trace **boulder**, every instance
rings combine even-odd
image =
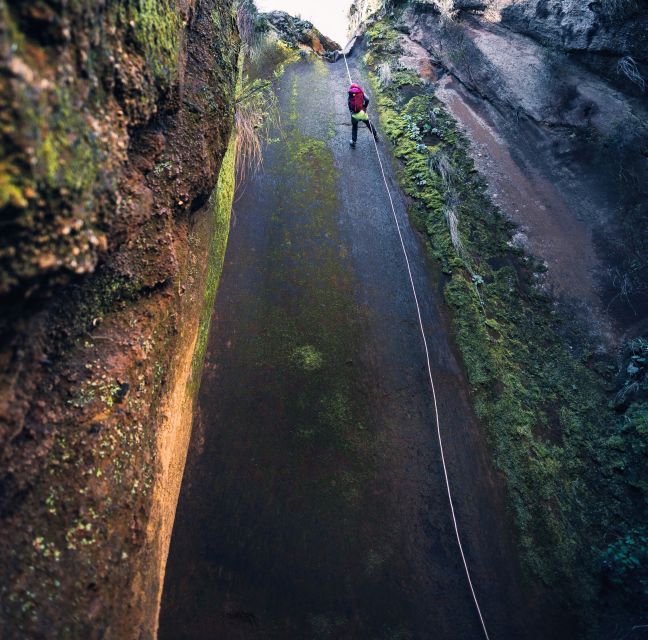
[[[282,11],[272,11],[272,12],[261,14],[263,18],[267,21],[271,28],[277,32],[280,38],[290,46],[296,48],[301,46],[305,46],[311,49],[317,54],[321,56],[337,51],[341,49],[340,45],[324,35],[310,22],[294,16]]]

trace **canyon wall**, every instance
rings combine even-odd
[[[3,638],[145,638],[154,636],[161,580],[191,425],[191,410],[228,231],[235,173],[231,141],[239,40],[230,0],[146,0],[79,2],[0,0],[0,145],[0,202],[3,230],[0,242],[0,574],[0,622]]]
[[[648,231],[648,103],[645,92],[642,51],[632,47],[644,33],[645,13],[638,2],[592,3],[586,8],[576,3],[401,2],[383,3],[365,1],[354,4],[351,17],[358,34],[356,51],[370,70],[372,102],[402,169],[399,181],[410,198],[410,216],[444,271],[443,287],[457,342],[468,375],[474,407],[491,442],[493,459],[508,481],[510,511],[517,525],[519,546],[531,581],[548,585],[560,606],[581,628],[572,637],[607,638],[641,624],[645,600],[646,519],[644,505],[648,492],[643,435],[648,417],[648,288]]]
[[[594,308],[593,329],[609,349],[626,331],[641,332],[648,309],[648,293],[643,283],[648,275],[648,264],[643,257],[648,239],[641,222],[647,216],[648,140],[648,102],[646,95],[648,12],[643,0],[583,4],[566,0],[545,1],[465,0],[390,3],[361,0],[352,6],[352,27],[361,31],[376,17],[387,15],[408,41],[409,53],[401,61],[416,71],[427,65],[427,80],[438,88],[437,96],[444,101],[468,130],[475,146],[475,162],[487,178],[505,213],[520,227],[519,241],[548,265],[551,287],[560,295],[566,294],[575,303],[584,296]],[[559,236],[571,238],[561,249]],[[536,183],[528,189],[518,186],[529,181]],[[526,199],[535,203],[528,207],[519,204]]]
[[[397,0],[390,2],[383,0],[356,0],[350,8],[351,32],[360,28],[368,18],[386,10],[406,6],[416,11],[432,11],[449,19],[460,19],[468,15],[480,16],[490,23],[502,25],[510,31],[528,36],[550,49],[571,53],[628,92],[641,92],[643,85],[636,75],[625,73],[623,63],[619,69],[619,62],[624,61],[645,79],[648,69],[648,4],[643,0],[598,0],[586,3],[574,0]]]

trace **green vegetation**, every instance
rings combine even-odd
[[[40,174],[46,185],[52,188],[66,188],[74,194],[83,194],[91,191],[97,175],[99,159],[97,147],[92,141],[85,121],[71,102],[69,94],[64,90],[59,90],[56,102],[58,107],[49,117],[49,126],[38,152]]]
[[[125,10],[127,22],[132,26],[134,38],[143,51],[156,79],[170,82],[176,72],[180,45],[180,36],[182,24],[176,9],[174,0],[129,0]]]
[[[631,584],[643,598],[648,596],[648,533],[645,528],[631,530],[622,538],[609,545],[603,555],[603,562],[604,568],[609,570],[609,579],[614,583],[623,587]]]
[[[22,210],[28,206],[28,197],[30,191],[25,192],[26,188],[32,190],[31,185],[27,186],[23,175],[25,168],[13,152],[10,136],[15,132],[15,125],[8,109],[3,109],[0,117],[0,208],[11,207]],[[9,45],[16,51],[20,51],[24,44],[24,37],[22,33],[16,26],[6,2],[0,0],[0,20],[4,26]],[[8,98],[9,90],[5,89],[7,95],[2,95],[3,99]],[[5,284],[1,281],[0,287]],[[4,89],[0,84],[0,90]]]
[[[221,276],[229,233],[231,213],[236,185],[235,158],[235,140],[233,136],[224,156],[216,188],[212,196],[213,215],[212,230],[205,289],[198,335],[192,362],[192,373],[189,383],[191,393],[196,391],[200,382],[201,374],[208,341],[215,300]]]
[[[19,81],[0,81],[0,93],[7,106],[0,116],[0,206],[4,218],[12,221],[13,248],[5,247],[0,251],[0,290],[8,291],[23,279],[32,278],[40,272],[64,268],[77,273],[87,272],[94,264],[99,247],[106,240],[98,229],[96,209],[102,163],[105,159],[105,147],[85,119],[85,98],[80,99],[77,86],[73,82],[43,83],[44,88],[36,90],[34,86],[39,76],[29,70],[30,57],[36,49],[26,47],[23,36],[13,21],[11,12],[0,2],[0,16],[7,21],[11,50],[22,74]]]
[[[136,110],[150,108],[172,85],[177,68],[184,24],[174,0],[130,0],[99,11],[105,21],[103,31],[97,30],[84,47],[84,77],[72,76],[73,65],[62,64],[60,69],[48,69],[38,47],[27,46],[16,17],[20,12],[0,1],[0,15],[6,27],[7,47],[12,53],[19,80],[10,81],[11,73],[0,85],[0,91],[7,106],[0,118],[0,204],[4,216],[16,222],[19,245],[13,255],[4,249],[0,256],[3,260],[0,287],[5,290],[44,271],[66,270],[78,273],[91,271],[105,242],[103,218],[116,208],[112,199],[116,189],[109,176],[122,141],[106,135],[106,121],[102,117],[91,119],[88,114],[107,98],[104,78],[112,77],[116,64],[126,75],[121,82],[129,83],[125,61],[135,52],[143,56],[147,73],[137,96],[132,87],[125,90],[134,101],[128,106]],[[85,30],[97,10],[92,2],[80,1],[70,3],[64,12],[72,30]],[[115,51],[111,43],[115,36],[123,38],[123,47]]]
[[[474,169],[467,142],[430,88],[398,63],[397,34],[385,20],[368,29],[369,51],[365,59],[370,69],[384,130],[394,145],[394,155],[402,162],[401,185],[412,200],[410,216],[429,239],[429,249],[446,274],[445,297],[452,311],[454,331],[471,386],[476,412],[487,428],[497,465],[506,475],[511,503],[527,568],[588,615],[608,576],[627,593],[638,594],[645,590],[645,534],[635,528],[648,500],[646,463],[648,416],[642,396],[646,388],[646,341],[636,341],[629,346],[621,368],[623,380],[611,381],[610,362],[599,362],[587,340],[537,287],[543,269],[510,243],[512,227],[489,200],[484,183]],[[624,400],[611,401],[616,387]],[[390,67],[388,82],[384,64]]]
[[[321,353],[311,345],[304,345],[297,348],[293,353],[293,360],[300,368],[306,371],[314,371],[321,368],[324,361]]]

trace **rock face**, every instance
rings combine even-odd
[[[222,165],[232,130],[238,39],[230,0],[135,0],[119,3],[0,0],[0,142],[0,202],[3,230],[0,242],[0,448],[0,572],[2,576],[0,625],[6,638],[43,637],[147,638],[154,633],[161,576],[186,447],[191,380],[200,367],[192,355],[200,340],[201,309],[222,249],[225,203],[210,196],[220,174],[222,190],[229,190],[232,162]]]
[[[530,36],[549,47],[577,54],[579,58],[610,79],[616,80],[621,87],[628,91],[633,89],[633,82],[618,65],[623,59],[632,58],[639,74],[645,77],[648,70],[648,5],[645,0],[616,2],[594,2],[584,3],[577,0],[528,0],[498,7],[503,25],[514,31]],[[635,89],[642,88],[635,82]]]
[[[356,0],[350,5],[349,16],[349,28],[351,35],[365,27],[367,19],[385,9],[388,4],[385,0]]]
[[[370,15],[382,10],[406,5],[423,10],[427,7],[444,16],[455,18],[466,13],[481,15],[490,22],[500,23],[510,31],[526,35],[550,49],[570,53],[628,93],[643,93],[648,72],[648,3],[644,0],[628,0],[583,2],[579,0],[425,0],[418,2],[374,0],[356,0],[351,7],[351,30],[356,31]]]
[[[531,248],[555,276],[552,286],[576,294],[575,298],[595,300],[597,330],[611,344],[611,335],[639,322],[648,314],[648,295],[642,282],[648,277],[648,260],[632,260],[629,254],[645,255],[648,235],[628,230],[645,227],[648,175],[648,103],[644,78],[648,13],[643,2],[581,3],[569,0],[541,1],[487,0],[479,5],[456,0],[388,3],[359,0],[353,7],[355,21],[361,31],[370,11],[378,9],[378,15],[388,14],[402,35],[402,47],[410,52],[400,63],[437,85],[437,94],[472,134],[479,169],[493,176],[492,191],[501,197],[508,191],[510,203],[499,203],[531,240]],[[559,249],[554,238],[563,225],[564,246]],[[527,205],[520,205],[520,189],[529,193]],[[609,311],[617,328],[606,327]],[[550,222],[555,230],[538,230]],[[536,186],[522,189],[520,182]]]
[[[522,112],[535,121],[551,126],[568,126],[583,129],[595,129],[600,135],[610,135],[614,126],[634,130],[641,125],[645,111],[641,102],[627,96],[604,80],[585,70],[558,49],[548,48],[536,40],[475,16],[467,16],[460,20],[446,21],[435,11],[421,11],[414,7],[405,10],[399,22],[401,29],[407,32],[451,72],[473,90],[504,107]]]
[[[327,37],[320,32],[308,21],[300,19],[282,11],[274,11],[268,13],[260,14],[278,34],[281,40],[290,46],[297,48],[301,45],[309,48],[319,55],[322,56],[340,49],[340,45]]]

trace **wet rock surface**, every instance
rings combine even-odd
[[[356,149],[349,149],[349,120],[344,89],[348,82],[344,65],[305,60],[290,66],[278,85],[286,136],[265,149],[263,169],[247,183],[236,205],[233,230],[214,316],[193,441],[182,491],[166,579],[160,627],[160,638],[425,638],[478,638],[480,631],[453,534],[434,429],[434,412],[407,274],[371,139],[363,129]],[[442,306],[440,275],[427,260],[423,245],[409,223],[389,159],[384,160],[412,264],[432,352],[446,450],[458,517],[477,591],[493,638],[570,638],[570,624],[545,596],[522,581],[505,508],[502,482],[489,463],[485,439],[470,409],[466,383],[451,345]],[[365,82],[360,64],[349,61],[355,78]]]

